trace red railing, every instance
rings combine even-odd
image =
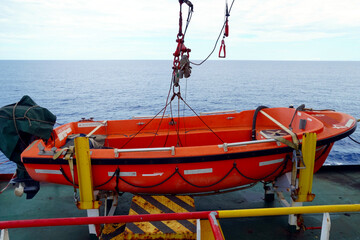
[[[221,231],[215,217],[219,215],[217,211],[202,211],[200,212],[172,213],[157,214],[135,215],[104,216],[94,217],[83,217],[61,218],[37,219],[22,220],[0,221],[0,229],[21,228],[37,227],[58,226],[81,225],[115,223],[142,222],[155,221],[174,220],[197,219],[209,219],[216,240],[221,240],[225,239],[222,236]]]

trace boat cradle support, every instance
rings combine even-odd
[[[81,201],[77,200],[76,204],[79,209],[87,210],[87,217],[99,217],[99,208],[102,202],[94,200],[94,195],[92,174],[91,165],[90,151],[89,142],[88,136],[85,137],[77,137],[74,142],[75,148],[75,153],[77,161],[77,171],[80,200]],[[97,225],[89,224],[89,231],[90,235],[98,235],[101,226]],[[75,191],[75,185],[74,189]]]
[[[80,197],[80,201],[78,201],[77,206],[80,209],[97,209],[100,207],[100,203],[94,200],[93,182],[92,179],[91,162],[89,145],[89,141],[87,137],[76,137],[75,140],[75,151],[77,162],[77,172],[79,185]]]
[[[303,133],[301,153],[302,160],[293,165],[293,171],[285,174],[278,178],[273,184],[273,188],[265,187],[265,199],[269,199],[273,200],[275,198],[271,198],[267,195],[272,195],[276,193],[281,204],[286,207],[299,207],[303,205],[303,202],[312,202],[316,195],[312,193],[312,187],[314,170],[316,147],[316,133]],[[301,226],[299,225],[301,221],[298,221],[301,216],[293,214],[289,215],[289,225],[294,226],[299,230]],[[285,199],[283,192],[291,192],[291,198],[290,203]],[[296,183],[293,183],[292,179],[296,179]]]

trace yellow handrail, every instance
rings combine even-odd
[[[291,207],[267,208],[251,209],[229,210],[222,210],[218,211],[219,215],[219,218],[230,218],[245,217],[268,216],[284,215],[297,214],[308,214],[323,213],[330,212],[328,213],[339,212],[360,212],[360,204],[347,204],[345,205],[323,205],[313,206]]]

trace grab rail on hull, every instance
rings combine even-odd
[[[175,146],[171,146],[172,147],[147,148],[143,148],[123,149],[114,149],[115,157],[119,157],[119,153],[138,152],[156,152],[167,151],[171,151],[171,155],[175,156]],[[225,152],[228,152],[228,147],[247,146],[245,145],[257,144],[273,142],[277,142],[277,140],[275,139],[266,139],[262,140],[249,141],[230,143],[226,143],[218,145],[219,148],[223,148]]]
[[[136,152],[152,152],[167,151],[171,151],[171,155],[175,155],[175,146],[170,146],[172,147],[168,147],[150,148],[143,148],[125,149],[114,149],[115,157],[119,157],[119,153]]]
[[[220,148],[223,148],[226,153],[228,151],[228,147],[233,147],[244,146],[254,144],[266,143],[271,142],[275,142],[278,140],[272,139],[266,139],[262,140],[246,141],[242,142],[228,143],[221,144],[217,146]]]
[[[123,149],[114,149],[115,157],[119,157],[119,153],[138,152],[156,152],[167,151],[171,151],[171,155],[175,155],[175,146],[171,146],[172,147],[147,148],[143,148]],[[263,140],[247,141],[241,142],[229,143],[225,143],[217,146],[220,148],[223,148],[226,153],[228,151],[228,147],[232,147],[243,146],[254,144],[266,143],[271,142],[275,142],[278,140],[272,139],[267,139]]]

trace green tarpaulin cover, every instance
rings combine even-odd
[[[17,103],[11,104],[0,108],[0,149],[6,157],[18,164],[18,171],[20,166],[23,169],[20,157],[21,152],[33,141],[35,137],[41,138],[46,140],[50,138],[52,130],[56,120],[56,116],[47,109],[39,106],[28,96],[23,96],[21,100]],[[20,173],[18,172],[18,178]]]

